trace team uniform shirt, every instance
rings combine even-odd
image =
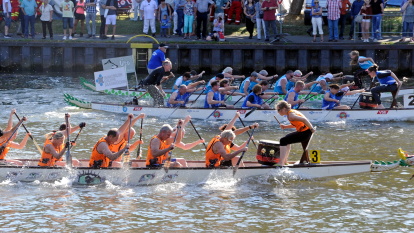
[[[221,106],[221,104],[208,104],[207,97],[210,92],[213,92],[214,93],[213,98],[213,100],[220,101],[222,100],[221,97],[222,96],[219,91],[216,91],[210,90],[207,94],[205,98],[204,108],[215,108]]]
[[[183,84],[184,85],[188,86],[191,82],[192,84],[192,80],[183,81],[183,76],[180,76],[175,82],[172,88],[172,92],[175,92],[173,91],[178,90],[173,87],[176,86],[178,87]]]
[[[175,99],[173,100],[178,101],[184,101],[184,104],[169,104],[171,103],[167,102],[167,107],[174,107],[185,106],[188,101],[189,98],[188,97],[192,94],[189,92],[187,92],[183,95],[180,94],[178,90],[175,90],[177,91],[173,91],[177,93],[177,95]]]
[[[303,132],[309,129],[310,128],[306,126],[303,122],[299,121],[290,121],[291,124],[296,128],[297,132]],[[298,116],[306,118],[305,117],[303,114],[296,110],[291,109],[288,113],[289,115],[289,113],[293,113]]]
[[[288,99],[289,94],[293,92],[294,94],[295,92],[294,101],[297,101],[299,96],[299,93],[297,92],[293,89],[289,91],[288,91],[284,99],[286,102]],[[294,105],[293,104],[292,109],[298,108],[298,104]]]
[[[390,73],[386,71],[378,71],[376,77],[379,82],[381,86],[390,85],[396,84],[396,80],[391,76],[389,75]]]
[[[362,70],[363,68],[364,70],[369,68],[369,67],[373,66],[373,63],[369,60],[363,61],[365,62],[360,62],[359,60],[362,58],[367,58],[363,56],[359,56],[358,60],[358,63]]]
[[[282,94],[284,93],[281,85],[281,82],[284,78],[287,82],[286,83],[286,91],[288,91],[292,89],[294,86],[295,84],[296,83],[287,79],[286,75],[283,75],[282,77],[277,80],[275,85],[274,92],[279,92],[277,93]]]
[[[336,105],[337,103],[334,101],[329,101],[325,100],[325,97],[322,102],[322,109],[328,110],[333,109]],[[337,94],[334,94],[329,91],[326,93],[329,93],[329,97],[332,99],[341,100],[343,96],[344,95],[339,95],[341,94],[338,94],[342,92],[338,92]]]
[[[241,92],[239,93],[244,93],[244,86],[246,82],[249,82],[249,87],[248,85],[247,92],[249,93],[251,92],[253,87],[257,84],[259,83],[250,80],[250,77],[249,77],[244,80],[243,81],[241,85],[239,91]]]
[[[322,86],[318,83],[314,83],[316,84],[313,84],[310,90],[313,92],[321,93],[323,90],[322,91]],[[321,75],[322,76],[320,76],[315,80],[318,81],[325,80],[327,85],[329,85],[328,80],[327,82],[326,77]]]
[[[161,66],[162,66],[162,62],[166,60],[165,55],[166,54],[159,49],[158,49],[153,52],[150,60],[147,67],[150,69],[155,69]]]
[[[263,101],[262,98],[261,98],[257,95],[255,93],[251,92],[245,99],[241,107],[244,108],[254,108],[252,107],[247,106],[247,101],[248,101],[253,104],[257,104],[262,105]]]

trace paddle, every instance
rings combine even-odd
[[[362,92],[357,98],[350,109],[354,109],[353,108],[358,101],[361,97],[363,92]]]
[[[299,109],[301,105],[311,98],[310,96],[308,99],[308,97],[312,92],[317,85],[316,85],[314,86],[313,86],[309,93],[305,96],[304,101],[304,102],[298,104],[297,108],[295,109]]]
[[[137,159],[140,158],[142,153],[141,152],[141,144],[138,145],[137,154]],[[140,135],[139,139],[141,142],[142,138],[142,134],[143,122],[143,117],[141,120],[140,131]]]
[[[244,128],[245,127],[246,127],[243,121],[240,117],[238,117],[240,121]],[[254,140],[252,140],[253,143],[257,150],[257,145],[256,145]],[[249,131],[246,131],[249,137],[250,137],[250,135]]]
[[[81,127],[78,133],[75,138],[72,142],[75,143],[83,128],[84,127]],[[73,143],[70,147],[71,149],[73,147]]]
[[[169,168],[171,160],[172,154],[172,150],[169,151],[169,156],[166,163],[164,167],[165,172],[168,173]],[[179,124],[177,127],[177,131],[175,137],[174,135],[174,139],[173,144],[175,144],[177,136],[180,132],[179,132],[181,128],[181,127]]]
[[[253,107],[248,113],[247,112],[244,118],[248,117],[248,116],[254,112],[256,109],[257,111],[257,107]],[[273,95],[268,99],[262,103],[262,105],[266,103],[275,96],[279,94],[275,94]]]
[[[124,154],[123,161],[123,167],[129,166],[128,165],[128,164],[130,161],[130,154],[129,149],[126,149]],[[127,139],[127,143],[129,146],[130,141],[130,137],[131,127],[132,117],[130,118],[129,119],[128,134]]]
[[[275,119],[279,125],[280,127],[281,125],[281,124],[279,120],[278,120],[276,116],[274,116]],[[283,130],[283,129],[282,128],[282,130]]]
[[[233,105],[235,106],[242,98],[244,98],[242,95]]]
[[[2,146],[0,146],[0,154],[2,154],[7,145],[10,141],[11,139],[17,131],[20,126],[22,123],[22,121],[18,121],[20,122],[18,123],[16,128],[10,136],[5,143],[2,144]]]
[[[43,152],[43,151],[32,136],[32,135],[29,134],[29,136],[32,140],[35,146],[41,155]],[[22,125],[23,127],[27,133],[30,133],[27,129],[23,123]],[[16,112],[14,113],[16,117],[20,122],[20,119]]]
[[[205,86],[199,95],[198,95],[194,101],[190,106],[191,108],[193,104],[196,103],[199,98],[204,92],[206,90]]]
[[[68,127],[66,131],[67,131],[67,145],[68,143],[67,147],[66,158],[66,163],[69,168],[72,168],[72,158],[70,152],[70,136],[69,138],[70,132],[69,133],[70,129],[69,120],[69,115],[67,112],[65,115],[65,120],[67,127]]]
[[[340,102],[346,94],[347,94],[348,90],[344,92],[343,93],[343,94],[339,100],[328,112],[324,117],[322,120],[323,121],[332,111],[335,107],[340,105]]]
[[[202,139],[200,135],[194,125],[191,120],[189,121],[195,131],[199,138],[200,139]],[[206,150],[207,148],[207,147],[204,141],[203,144],[205,148]]]
[[[225,103],[229,98],[230,96],[231,98],[232,94],[238,89],[234,89],[230,94],[230,95],[227,96],[224,100]],[[206,120],[212,116],[216,111],[219,107],[220,105],[219,106],[215,108],[211,114],[206,118]],[[206,97],[207,99],[207,96]]]
[[[243,151],[242,154],[239,159],[236,165],[233,170],[233,175],[234,177],[236,173],[241,162],[244,155],[246,151]],[[255,127],[252,131],[252,132],[247,142],[246,146],[247,148],[251,140],[254,133]]]

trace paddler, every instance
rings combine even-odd
[[[235,122],[239,119],[240,115],[240,112],[236,112],[234,117],[233,118],[228,124],[224,124],[219,127],[220,132],[221,131],[228,130],[232,130],[235,134],[236,136],[241,134],[251,129],[258,128],[259,126],[259,124],[257,122],[251,125],[245,126],[241,128],[237,128],[234,126]]]
[[[296,110],[291,109],[291,105],[285,101],[280,101],[275,107],[278,113],[282,116],[287,116],[287,118],[291,124],[287,125],[282,124],[279,126],[283,129],[292,128],[296,128],[296,132],[289,133],[284,137],[280,139],[280,159],[278,165],[282,166],[286,164],[291,148],[291,144],[296,143],[300,143],[309,142],[311,136],[315,131],[312,125],[309,121],[303,114]]]
[[[223,167],[227,167],[232,166],[232,160],[239,154],[247,150],[247,140],[240,146],[233,143],[233,142],[236,137],[235,133],[231,130],[224,130],[221,134],[214,137],[209,143],[207,147],[205,155],[206,159],[206,168]],[[234,150],[233,154],[230,150]]]
[[[357,93],[361,93],[365,91],[364,89],[360,90],[350,91],[344,91],[346,92],[341,91],[341,89],[339,85],[335,84],[332,84],[328,86],[331,89],[324,94],[324,98],[322,101],[322,109],[328,110],[335,109],[350,109],[350,107],[346,105],[340,105],[340,102],[344,95],[351,95]]]
[[[303,91],[303,90],[305,87],[305,83],[301,81],[298,81],[295,83],[295,87],[289,91],[288,92],[285,97],[284,100],[288,103],[295,109],[299,107],[299,104],[301,104],[305,102],[307,100],[303,99],[299,99],[299,94],[309,93],[310,92],[308,91]],[[314,92],[311,92],[310,94],[316,95],[319,93]]]
[[[263,94],[261,85],[256,84],[253,88],[251,93],[246,97],[241,107],[244,108],[249,108],[266,109],[270,109],[270,106],[267,104],[263,102],[262,96]]]
[[[0,146],[6,142],[17,129],[22,122],[27,120],[27,118],[25,117],[22,118],[19,123],[12,127],[12,118],[14,114],[17,111],[14,109],[12,109],[8,123],[8,126],[3,130],[0,129]]]
[[[61,161],[62,157],[69,145],[68,141],[66,144],[64,143],[65,137],[61,131],[54,133],[51,139],[47,139],[44,145],[42,156],[39,161],[38,166],[42,166],[43,167],[47,166],[50,167],[55,166],[57,161]]]
[[[181,84],[177,90],[173,92],[167,102],[167,107],[185,107],[185,106],[187,103],[191,94],[196,91],[201,89],[192,88],[188,88],[185,84]],[[200,83],[205,83],[204,81],[200,81]]]

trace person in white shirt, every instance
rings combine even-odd
[[[49,4],[49,0],[43,0],[43,4],[40,7],[41,15],[40,19],[42,23],[42,27],[43,35],[42,39],[46,39],[46,25],[49,31],[50,39],[53,39],[52,21],[53,19],[53,9],[51,5]]]
[[[11,38],[9,34],[8,33],[9,28],[11,24],[11,15],[12,9],[10,0],[3,0],[3,8],[5,24],[4,34],[4,38]]]
[[[141,16],[144,21],[143,32],[144,34],[148,34],[149,29],[149,25],[151,27],[152,35],[154,38],[155,36],[156,31],[155,22],[155,15],[156,11],[158,8],[156,1],[152,0],[143,0],[140,7],[140,12]]]

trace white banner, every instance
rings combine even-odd
[[[119,68],[113,69],[96,72],[94,72],[94,74],[96,90],[99,91],[113,88],[124,87],[128,86],[128,82],[125,67],[121,67]]]
[[[106,59],[102,59],[102,63],[104,71],[105,70],[114,69],[116,68],[125,67],[127,73],[135,73],[135,66],[134,61],[132,55],[130,55],[131,56],[118,57]]]

